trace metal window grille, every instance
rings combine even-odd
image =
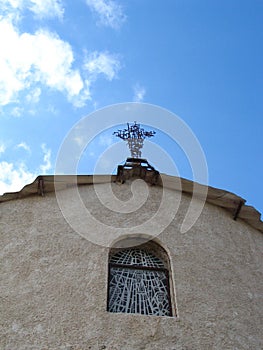
[[[162,261],[151,253],[145,250],[135,248],[121,251],[111,257],[109,264],[108,308],[108,311],[112,312],[133,313],[137,313],[146,315],[171,316],[171,308],[169,288],[169,277],[168,272]]]

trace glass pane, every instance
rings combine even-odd
[[[112,256],[110,260],[111,263],[127,265],[135,265],[140,266],[155,267],[164,268],[164,266],[163,262],[152,254],[144,250],[138,249],[126,249],[128,250],[121,251]]]
[[[109,286],[109,291],[108,310],[111,312],[136,313],[148,315],[170,316],[171,314],[168,287],[168,276],[167,276],[164,263],[158,258],[146,250],[135,248],[120,251],[111,257],[110,263],[116,265],[110,267]],[[147,266],[147,270],[142,268]],[[136,269],[136,266],[141,267]],[[126,265],[126,267],[121,265]]]

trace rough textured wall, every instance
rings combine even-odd
[[[1,250],[1,321],[0,348],[8,350],[53,349],[69,349],[73,350],[96,349],[118,350],[123,349],[202,349],[263,349],[262,334],[262,318],[263,300],[262,272],[263,268],[262,255],[263,235],[240,221],[234,221],[224,210],[210,205],[206,205],[201,216],[192,229],[184,234],[180,233],[180,228],[189,200],[188,196],[182,199],[180,209],[172,223],[165,229],[158,239],[167,250],[171,259],[172,275],[175,289],[178,317],[160,317],[124,314],[115,314],[106,312],[107,286],[107,268],[108,248],[93,244],[75,232],[65,221],[57,205],[55,194],[48,194],[43,198],[38,196],[0,204]],[[124,225],[128,222],[138,222],[147,218],[156,210],[155,200],[161,193],[161,188],[150,187],[150,199],[146,205],[134,213],[126,214],[125,221],[119,215],[113,215],[96,201],[92,185],[79,188],[83,199],[92,205],[93,214],[110,223],[114,221]],[[120,198],[125,199],[130,194],[129,186],[116,186],[114,190]],[[171,206],[178,193],[170,191]],[[68,189],[64,194],[70,197],[72,189]]]

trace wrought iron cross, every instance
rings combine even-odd
[[[154,131],[145,131],[142,127],[141,129],[140,125],[135,122],[132,124],[127,123],[127,128],[122,130],[118,130],[112,134],[115,135],[125,141],[127,141],[131,153],[131,157],[136,158],[141,158],[141,150],[143,147],[143,143],[146,137],[150,138],[154,136],[156,132]]]

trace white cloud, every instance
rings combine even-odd
[[[133,99],[135,102],[139,102],[143,101],[146,91],[146,89],[140,85],[138,84],[136,84],[133,89],[134,91],[134,95]]]
[[[33,172],[29,170],[24,162],[19,162],[18,164],[4,161],[0,162],[0,195],[6,192],[12,192],[21,190],[25,185],[30,183],[40,174],[44,175],[52,168],[51,163],[51,150],[47,148],[46,144],[42,144],[41,147],[43,154],[43,159],[42,163],[37,170]],[[26,149],[30,151],[30,147],[25,143],[21,142],[17,147]]]
[[[0,194],[2,194],[6,192],[12,192],[17,191],[21,189],[27,184],[32,182],[36,177],[36,174],[32,173],[33,172],[28,171],[24,163],[20,163],[17,167],[12,163],[10,163],[3,161],[4,162],[0,162]]]
[[[118,72],[121,67],[120,62],[117,56],[106,52],[98,53],[100,52],[94,52],[88,56],[84,64],[84,69],[86,69],[89,74],[95,79],[96,79],[97,75],[101,74],[105,75],[107,79],[111,81],[112,79],[116,78]]]
[[[60,0],[0,0],[1,11],[7,13],[12,16],[17,15],[24,10],[29,10],[33,12],[35,16],[42,19],[45,18],[49,18],[58,17],[59,19],[63,19],[64,9]]]
[[[60,0],[30,0],[29,3],[29,9],[33,12],[34,12],[36,16],[40,18],[57,17],[61,19],[63,18],[64,13],[64,9]]]
[[[30,149],[29,145],[28,145],[24,142],[22,142],[20,143],[15,147],[23,149],[28,152],[31,153],[31,149]]]
[[[99,24],[117,29],[121,26],[126,19],[126,17],[120,4],[119,5],[116,1],[110,0],[86,0],[87,5],[89,6],[92,11],[96,13],[99,17]]]
[[[68,101],[76,107],[82,107],[91,99],[90,86],[97,79],[98,75],[102,75],[110,81],[116,77],[120,67],[120,61],[117,55],[111,54],[107,52],[94,52],[84,59],[84,64],[80,69],[74,68],[74,53],[71,45],[67,42],[62,40],[58,35],[47,30],[40,29],[34,33],[20,32],[17,19],[19,15],[23,13],[24,8],[31,9],[36,15],[44,17],[51,13],[61,18],[63,11],[61,0],[0,0],[0,32],[5,34],[0,36],[0,105],[4,106],[13,103],[20,103],[22,95],[23,97],[23,102],[32,103],[38,103],[41,95],[41,91],[46,88],[66,94]],[[98,8],[103,8],[104,5],[111,10],[116,4],[112,2],[106,3],[100,0],[98,2]],[[11,113],[15,116],[20,116],[23,110],[16,106]]]
[[[107,146],[108,147],[112,145],[114,143],[112,135],[100,135],[99,138],[99,145],[103,146]]]
[[[2,12],[7,11],[12,11],[12,9],[20,9],[22,8],[25,1],[26,0],[0,0],[1,10]]]
[[[0,19],[0,32],[5,33],[5,35],[0,36],[0,104],[5,105],[16,100],[19,92],[32,87],[35,94],[35,100],[39,97],[40,91],[36,84],[43,84],[50,88],[67,94],[68,100],[77,106],[82,106],[88,98],[90,100],[89,84],[83,81],[79,71],[72,68],[74,57],[73,52],[70,45],[59,38],[56,34],[46,31],[40,30],[33,34],[26,33],[20,34],[9,19]]]
[[[40,97],[41,93],[41,89],[38,87],[34,89],[33,88],[30,92],[26,97],[27,102],[31,103],[35,103],[35,104],[39,102]]]
[[[11,109],[10,114],[15,117],[19,117],[21,116],[23,112],[23,108],[19,107],[13,107],[15,108]]]
[[[59,111],[56,107],[50,104],[47,108],[47,112],[53,114],[54,115],[58,115]]]
[[[84,147],[86,142],[86,138],[83,136],[77,136],[73,138],[73,140],[80,148]]]
[[[89,153],[88,151],[88,156],[91,157],[95,157],[96,155],[96,153],[92,151],[90,151]]]
[[[6,146],[2,143],[0,143],[0,154],[5,152],[6,148]]]
[[[41,147],[44,154],[43,164],[41,165],[40,166],[40,171],[42,175],[46,174],[48,170],[52,169],[51,168],[51,159],[50,161],[51,155],[51,149],[48,149],[46,146],[46,144],[42,144]]]

